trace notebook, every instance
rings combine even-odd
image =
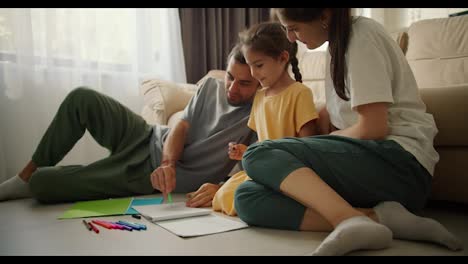
[[[248,227],[248,225],[240,220],[237,221],[223,216],[219,216],[215,214],[210,214],[208,215],[200,216],[188,218],[169,220],[165,221],[157,222],[157,226],[158,225],[174,234],[184,238],[214,234],[242,229]]]
[[[198,216],[207,215],[212,212],[211,208],[196,208],[186,207],[185,202],[180,202],[176,203],[172,203],[152,205],[140,206],[133,206],[133,208],[150,221],[154,222],[168,220]]]

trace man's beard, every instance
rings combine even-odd
[[[227,101],[230,106],[232,106],[237,107],[246,105],[250,103],[249,101],[242,101],[236,102],[232,102],[228,99]]]
[[[254,96],[250,96],[252,97],[246,99],[241,97],[240,94],[238,97],[242,98],[236,102],[231,101],[229,97],[228,92],[226,92],[226,97],[227,101],[230,106],[238,107],[247,105],[252,104]]]

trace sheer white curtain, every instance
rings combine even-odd
[[[385,20],[385,8],[352,8],[352,14],[354,15],[367,17],[372,18],[383,25],[385,25],[386,21]]]
[[[57,110],[60,103],[73,88],[80,86],[87,86],[115,98],[138,114],[142,106],[142,99],[139,95],[139,85],[145,78],[160,78],[177,82],[186,82],[178,9],[22,9],[0,9],[0,182],[14,175],[29,161],[34,150]],[[108,155],[106,150],[99,147],[87,133],[70,154],[60,164],[86,164]]]

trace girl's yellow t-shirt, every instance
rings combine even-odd
[[[266,89],[262,89],[257,92],[253,104],[248,124],[251,129],[257,132],[259,141],[270,140],[286,137],[297,137],[302,126],[308,122],[317,118],[318,114],[314,103],[312,91],[306,86],[299,82],[295,82],[280,93],[272,96],[265,96]]]

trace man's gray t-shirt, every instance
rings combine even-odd
[[[247,125],[251,108],[251,104],[235,107],[228,104],[224,83],[213,78],[208,78],[202,84],[185,109],[181,118],[190,124],[185,143],[184,150],[176,166],[176,187],[175,192],[183,193],[195,191],[204,183],[219,183],[227,176],[237,162],[228,157],[228,142],[239,142],[247,145],[256,140],[256,135]],[[153,169],[157,168],[161,161],[163,144],[166,139],[170,129],[166,126],[155,125],[153,129],[150,148]]]

